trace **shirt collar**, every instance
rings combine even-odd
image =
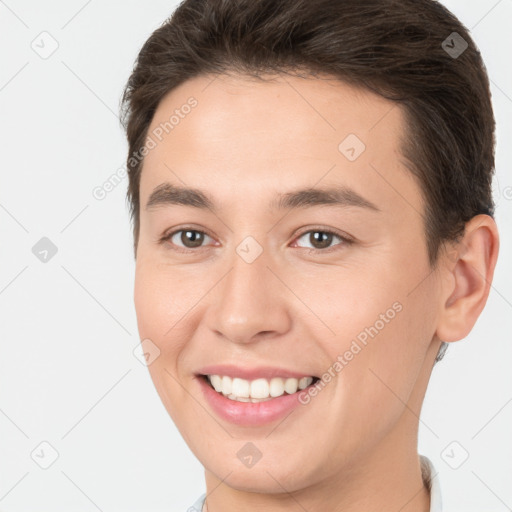
[[[422,477],[426,485],[430,492],[430,512],[442,512],[442,507],[441,490],[438,473],[429,458],[423,455],[420,455],[420,460],[422,473]]]

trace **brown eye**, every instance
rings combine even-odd
[[[329,230],[316,229],[302,233],[297,239],[305,238],[310,243],[312,247],[303,247],[324,252],[328,252],[328,250],[336,248],[336,246],[344,246],[352,243],[352,241],[348,238]],[[338,239],[342,242],[334,245],[332,244],[335,239]]]
[[[161,242],[169,241],[171,244],[176,246],[176,250],[187,249],[194,249],[201,248],[204,241],[205,241],[205,237],[210,238],[206,233],[195,229],[184,228],[184,229],[177,230],[162,237]]]
[[[179,239],[186,247],[191,248],[200,247],[204,239],[204,233],[198,231],[192,230],[182,230]]]
[[[327,248],[331,245],[334,235],[330,233],[318,231],[311,231],[309,234],[309,240],[316,249],[323,249]]]

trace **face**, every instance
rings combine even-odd
[[[238,76],[202,77],[192,79],[167,95],[159,105],[148,132],[154,142],[148,144],[140,184],[140,228],[136,264],[135,301],[140,337],[160,352],[147,366],[162,402],[194,454],[205,467],[209,481],[220,480],[235,489],[274,493],[303,489],[311,485],[332,485],[343,471],[355,475],[366,467],[387,463],[398,452],[413,451],[420,407],[439,343],[435,336],[439,295],[438,276],[429,266],[421,212],[425,209],[420,188],[406,168],[400,150],[400,139],[405,129],[401,109],[383,98],[334,80],[275,77],[271,82],[259,82]],[[263,401],[238,401],[225,397],[231,381],[231,395],[282,393],[284,385],[289,393]],[[220,375],[213,380],[220,392],[213,390],[204,374]],[[203,195],[179,192],[181,188],[193,189]],[[309,379],[292,379],[311,376],[320,379],[309,386]]]

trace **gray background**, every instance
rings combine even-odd
[[[0,511],[180,511],[190,506],[204,489],[203,469],[184,443],[161,404],[144,365],[132,353],[139,342],[133,304],[134,265],[131,234],[125,196],[127,180],[124,174],[126,143],[116,115],[120,96],[140,46],[174,9],[177,2],[158,0],[143,2],[112,0],[0,1],[0,137],[2,153],[0,199]],[[453,0],[443,2],[470,28],[488,67],[498,128],[496,193],[497,220],[501,235],[500,256],[488,305],[467,340],[451,344],[443,361],[434,370],[420,421],[419,452],[429,456],[439,472],[446,511],[510,511],[512,506],[512,384],[510,379],[512,298],[511,253],[512,180],[511,166],[512,74],[510,67],[512,0],[482,1]],[[96,190],[117,175],[121,182],[99,200]],[[46,236],[57,249],[55,256],[47,241],[39,242]]]

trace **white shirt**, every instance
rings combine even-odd
[[[442,512],[441,490],[438,475],[431,461],[425,456],[420,454],[420,461],[423,479],[427,486],[430,492],[430,512]],[[202,508],[206,497],[206,493],[203,493],[192,506],[187,509],[187,512],[202,512]]]

